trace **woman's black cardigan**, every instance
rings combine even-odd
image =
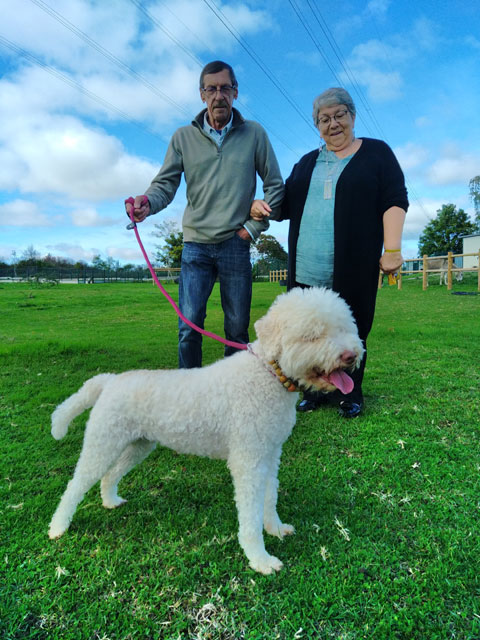
[[[361,146],[341,173],[336,186],[334,213],[334,250],[333,289],[341,295],[350,306],[357,323],[360,337],[365,340],[372,326],[378,282],[379,266],[383,243],[383,213],[393,205],[408,210],[408,200],[403,173],[396,158],[388,145],[379,140],[363,138]],[[295,166],[286,182],[286,191],[280,220],[290,219],[288,246],[288,289],[295,287],[296,250],[301,221],[312,174],[319,153],[318,149],[304,155]]]

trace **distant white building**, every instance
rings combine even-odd
[[[474,268],[478,268],[479,264],[479,260],[478,255],[480,249],[480,233],[462,236],[463,244],[463,254],[476,253],[477,255],[473,256],[465,256],[463,259],[463,266],[465,269]]]

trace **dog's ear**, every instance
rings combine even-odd
[[[254,327],[258,338],[265,352],[269,358],[276,359],[280,355],[281,347],[281,332],[279,322],[279,314],[274,304],[267,313],[267,314],[255,322]]]

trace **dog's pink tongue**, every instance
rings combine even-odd
[[[343,394],[347,394],[351,392],[354,387],[354,383],[351,377],[344,371],[339,368],[331,373],[328,377],[328,381],[339,389]]]

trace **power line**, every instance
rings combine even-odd
[[[58,79],[76,89],[87,97],[108,109],[115,112],[123,119],[146,132],[158,138],[163,139],[159,134],[140,123],[118,108],[114,105],[84,87],[79,83],[31,54],[6,38],[0,35],[0,42],[22,57],[39,66],[44,70]]]
[[[234,28],[220,9],[216,6],[214,2],[209,2],[209,0],[203,0],[203,1],[230,33],[255,63],[300,116],[310,129],[317,131],[309,119],[307,119],[301,109],[286,91],[270,69],[263,63],[259,57],[243,39]]]
[[[308,34],[319,52],[324,60],[326,64],[339,86],[343,84],[337,74],[326,53],[316,38],[312,30],[309,25],[305,20],[294,0],[288,0],[291,6],[305,30]],[[363,123],[370,135],[372,135],[371,130],[368,125],[363,118],[361,114],[357,114],[359,118]]]
[[[190,118],[190,113],[133,69],[126,64],[119,58],[106,49],[58,12],[41,0],[30,0],[35,4],[86,43],[111,62],[121,68],[127,73],[143,84],[149,89],[176,108],[184,113],[186,117]],[[198,66],[202,67],[203,63],[192,51],[185,46],[146,9],[144,8],[138,0],[130,0],[147,18],[190,57]],[[249,109],[255,119],[259,122],[287,147],[293,152],[294,151],[282,137],[275,133],[264,123]],[[238,102],[242,105],[241,101]]]
[[[138,0],[130,0],[138,9],[142,11],[147,18],[156,26],[162,30],[173,42],[182,48],[200,67],[204,66],[201,60],[186,47],[175,38],[148,10],[144,8]],[[268,125],[250,108],[247,105],[237,98],[238,104],[242,107],[242,111],[245,110],[251,114],[255,120],[261,124],[270,134],[276,138],[287,148],[293,153],[296,151],[278,134]],[[168,10],[188,31],[194,35],[188,28],[171,9],[164,5]]]
[[[140,82],[162,99],[184,113],[188,118],[190,114],[184,108],[146,79],[126,64],[119,58],[106,49],[69,21],[63,16],[41,0],[29,0],[40,8],[85,42],[89,46],[93,48],[112,63],[122,68],[128,74]]]
[[[311,0],[306,0],[309,7],[315,20],[319,26],[328,42],[334,54],[338,60],[344,72],[355,89],[365,110],[365,112],[371,119],[375,127],[382,137],[385,139],[386,137],[373,111],[364,95],[362,90],[348,64],[342,54],[330,29],[319,8],[312,6]]]
[[[312,7],[311,0],[306,0],[315,20],[320,27],[332,50],[346,75],[355,89],[366,112],[372,121],[380,137],[388,142],[388,139],[367,100],[364,96],[362,91],[353,73],[348,66],[318,6]],[[339,78],[322,48],[317,41],[312,31],[309,26],[303,18],[294,0],[289,1],[297,16],[314,43],[339,85],[343,84]],[[409,190],[413,197],[425,214],[426,212],[420,199],[415,190],[405,175],[405,180]],[[360,113],[357,117],[362,121],[368,132],[372,135],[370,129]],[[322,19],[323,25],[321,24],[318,15]]]
[[[187,47],[181,42],[148,11],[142,4],[139,0],[130,0],[145,16],[171,40],[195,62],[201,67],[203,67],[203,64],[199,58]]]

